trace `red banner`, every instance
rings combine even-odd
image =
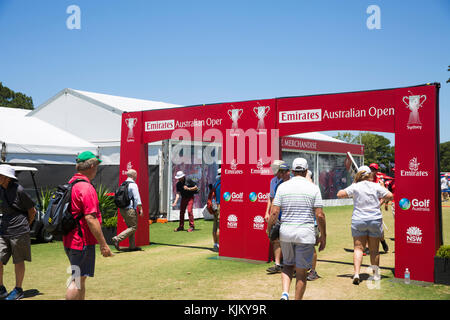
[[[395,277],[403,277],[405,267],[409,269],[413,280],[433,281],[434,275],[433,257],[441,241],[439,179],[437,146],[438,128],[437,84],[404,88],[249,101],[122,114],[122,127],[120,181],[125,180],[124,173],[128,167],[138,170],[138,183],[143,200],[145,217],[140,220],[135,244],[140,245],[149,244],[148,215],[148,168],[147,143],[165,139],[196,140],[223,142],[220,229],[220,247],[219,256],[266,261],[269,255],[269,244],[265,230],[264,216],[272,173],[270,169],[270,161],[279,158],[279,136],[285,136],[306,132],[341,130],[354,130],[395,132],[396,164]],[[298,149],[309,150],[318,147],[311,141],[305,141]],[[282,141],[285,147],[291,147],[298,142],[285,137]],[[327,152],[337,152],[332,145],[321,145]],[[124,221],[119,219],[118,232],[124,229]],[[361,154],[362,149],[350,151],[355,154]]]

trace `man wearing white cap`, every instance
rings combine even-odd
[[[22,286],[25,273],[25,261],[31,262],[30,229],[29,227],[33,221],[36,213],[35,204],[24,190],[22,186],[18,184],[15,175],[15,171],[13,167],[4,164],[0,166],[0,212],[2,215],[0,225],[0,299],[13,300],[18,300],[24,297]],[[3,284],[3,265],[7,264],[11,256],[15,267],[16,285],[14,289],[8,294]]]
[[[189,222],[190,226],[187,232],[193,232],[195,227],[194,224],[193,208],[194,200],[194,195],[198,192],[198,188],[192,180],[192,179],[187,178],[187,180],[183,171],[178,171],[175,176],[178,181],[176,184],[176,197],[171,206],[175,207],[181,195],[180,212],[180,218],[179,227],[174,230],[175,232],[184,230],[184,218],[186,209],[187,209],[189,218]]]
[[[292,279],[294,267],[296,272],[296,282],[295,299],[298,300],[302,299],[306,288],[307,280],[307,272],[312,266],[315,242],[319,243],[319,251],[322,251],[326,245],[326,227],[325,216],[322,209],[323,205],[319,187],[307,180],[306,177],[308,166],[307,161],[303,158],[296,158],[293,162],[291,170],[295,176],[279,186],[273,201],[269,223],[269,228],[274,224],[279,213],[282,209],[280,232],[280,240],[284,263],[282,274],[282,292],[281,300],[289,300],[289,290]],[[321,236],[316,240],[314,225],[314,215],[316,218]]]

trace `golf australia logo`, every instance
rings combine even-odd
[[[423,212],[430,212],[430,199],[422,199],[424,200],[416,199],[412,199],[412,201],[406,198],[402,198],[399,202],[399,205],[402,210],[407,210],[411,209],[412,211]]]
[[[408,228],[406,232],[406,237],[407,243],[416,244],[421,244],[422,242],[422,230],[419,228],[415,226],[412,226]]]
[[[230,193],[231,192],[225,192],[223,195],[224,200],[227,202],[231,201],[232,202],[243,202],[243,192],[238,193],[234,192]]]
[[[418,158],[416,157],[412,157],[414,158],[410,159],[408,165],[409,171],[407,170],[401,170],[400,172],[401,176],[417,177],[424,176],[422,177],[426,177],[429,175],[428,171],[419,170],[420,162],[418,162]]]
[[[252,203],[253,202],[267,203],[268,199],[269,199],[270,193],[266,193],[258,192],[260,193],[252,192],[249,195],[249,199]]]
[[[259,216],[255,216],[253,220],[253,229],[258,230],[264,230],[264,218],[262,216],[258,215]]]
[[[238,217],[235,215],[234,214],[230,214],[227,219],[227,227],[229,228],[236,229],[238,225]]]
[[[405,96],[403,97],[403,101],[406,106],[410,111],[410,112],[407,125],[407,129],[409,130],[422,129],[422,124],[420,120],[419,114],[419,110],[423,105],[427,98],[426,95],[413,95],[411,91],[409,91],[411,95],[409,96]]]

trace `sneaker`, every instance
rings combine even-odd
[[[214,252],[218,252],[219,250],[219,245],[218,244],[214,244],[213,250]]]
[[[319,278],[319,277],[316,271],[314,270],[310,270],[310,271],[307,276],[307,280],[309,281],[313,281]]]
[[[3,286],[4,285],[0,286],[0,300],[1,300],[5,299],[8,295],[8,293],[5,287]]]
[[[186,231],[188,232],[192,232],[195,230],[193,229],[195,228],[191,227]]]
[[[355,285],[359,285],[360,282],[359,275],[355,275],[353,278],[353,282],[351,282]]]
[[[370,254],[369,248],[366,248],[363,252],[363,256],[366,256]]]
[[[184,228],[183,227],[179,227],[173,230],[175,231],[173,232],[184,231]]]
[[[385,252],[387,253],[389,249],[389,248],[385,240],[384,240],[382,241],[381,242],[382,246],[384,251]]]
[[[281,273],[282,267],[281,265],[277,265],[277,264],[272,267],[268,268],[266,271],[270,274]]]
[[[9,294],[6,298],[5,300],[18,300],[23,298],[24,297],[24,293],[22,289],[23,288],[19,288],[15,287]]]
[[[288,293],[284,292],[283,293],[280,299],[281,300],[289,300],[289,296]]]
[[[112,239],[114,247],[116,248],[116,250],[120,251],[119,242],[117,238],[115,237],[112,238]]]

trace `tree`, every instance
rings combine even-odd
[[[392,163],[395,163],[395,147],[390,145],[390,140],[381,135],[375,134],[368,132],[362,132],[361,135],[361,142],[364,146],[364,159],[366,164],[375,163],[379,164],[382,167],[389,168]],[[333,138],[339,139],[345,141],[349,143],[359,143],[360,139],[359,135],[355,135],[349,132],[340,133]]]
[[[0,81],[0,107],[5,107],[25,109],[30,109],[30,110],[34,109],[33,101],[31,97],[24,94],[20,92],[15,92],[2,84]]]
[[[440,146],[440,166],[441,172],[450,172],[450,141],[446,141],[448,142],[441,143]]]

